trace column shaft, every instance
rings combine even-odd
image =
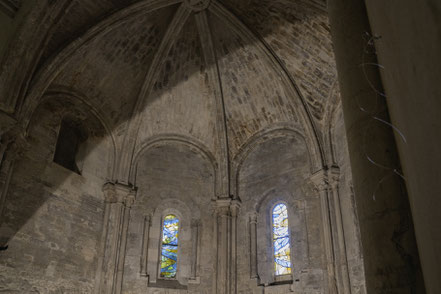
[[[124,269],[126,252],[127,236],[130,218],[130,213],[131,207],[134,201],[134,195],[130,195],[125,197],[124,204],[124,214],[123,218],[122,229],[120,239],[120,243],[118,255],[117,274],[116,284],[115,289],[115,294],[120,294],[122,290],[122,285]]]
[[[193,220],[192,223],[192,251],[191,270],[191,274],[190,278],[195,281],[198,276],[198,269],[199,255],[199,251],[200,229],[200,221],[198,220]]]
[[[339,280],[339,287],[340,293],[349,294],[351,293],[351,289],[348,270],[347,261],[346,247],[344,233],[343,223],[341,209],[340,199],[338,189],[338,178],[339,174],[335,174],[337,175],[330,176],[331,185],[330,186],[331,190],[329,195],[330,197],[330,202],[332,202],[333,210],[333,217],[335,225],[333,232],[335,243],[336,251],[336,267],[338,267]]]
[[[325,250],[326,254],[328,277],[328,289],[329,293],[334,294],[338,294],[336,282],[335,267],[334,251],[332,233],[331,222],[330,217],[328,197],[328,187],[323,187],[320,191],[320,200],[322,219],[324,238]]]
[[[255,280],[258,276],[257,271],[257,213],[253,213],[250,217],[249,227],[250,229],[250,268],[251,278]]]
[[[231,246],[230,242],[231,240],[230,236],[231,232],[231,222],[230,205],[231,201],[228,197],[228,199],[216,200],[217,226],[217,282],[216,293],[221,294],[225,294],[229,293],[230,289],[230,278]]]
[[[150,216],[145,216],[144,220],[143,239],[142,247],[141,264],[141,276],[147,277],[148,275],[147,269],[148,259],[148,248],[149,244],[150,224]]]

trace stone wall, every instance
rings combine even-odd
[[[98,131],[88,141],[90,148],[85,158],[81,176],[52,162],[61,118],[71,111],[61,106],[68,103],[59,99],[58,103],[48,102],[39,107],[32,121],[32,126],[29,131],[29,148],[22,158],[15,163],[4,210],[1,229],[2,244],[7,244],[8,248],[0,253],[0,275],[1,283],[0,290],[6,293],[92,293],[94,284],[103,214],[102,184],[107,176],[107,165],[109,161],[109,146]],[[95,124],[91,121],[87,122],[87,117],[82,117],[90,128]],[[60,106],[60,112],[53,111]]]

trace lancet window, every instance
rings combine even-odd
[[[288,220],[288,214],[287,207],[284,203],[279,203],[273,208],[272,213],[272,226],[273,244],[274,262],[275,276],[279,276],[291,274],[292,270],[291,257],[291,248],[289,231]]]
[[[160,278],[176,278],[177,271],[178,251],[178,241],[179,225],[180,223],[178,217],[172,214],[169,214],[164,217],[162,229],[161,259],[160,262]]]

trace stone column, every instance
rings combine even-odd
[[[117,277],[115,289],[115,294],[120,294],[122,290],[122,285],[124,270],[126,250],[127,239],[127,235],[130,219],[130,212],[131,208],[134,203],[135,199],[135,191],[131,190],[127,196],[125,196],[124,203],[124,214],[120,239],[118,258],[117,271]]]
[[[250,237],[250,267],[251,279],[256,279],[258,278],[257,267],[257,212],[255,212],[250,215],[249,219]]]
[[[149,238],[151,222],[151,217],[149,216],[145,216],[144,220],[143,239],[142,247],[141,262],[141,276],[146,277],[148,276],[147,266],[148,264],[148,258]]]
[[[191,273],[189,283],[193,283],[196,284],[200,282],[198,270],[199,263],[200,245],[200,231],[201,225],[200,220],[196,219],[193,219],[191,225],[191,229],[192,247],[191,268]]]
[[[339,186],[340,172],[338,167],[334,166],[328,172],[329,181],[330,189],[329,200],[330,204],[332,213],[331,217],[333,230],[333,235],[335,250],[335,260],[338,276],[339,285],[338,289],[340,290],[339,293],[350,294],[351,290],[348,269],[345,240],[343,224],[339,191]]]
[[[230,218],[231,220],[230,210],[231,198],[225,198],[223,199],[219,199],[216,201],[216,205],[217,233],[217,278],[216,293],[221,294],[225,294],[229,293],[229,288],[230,280],[229,282],[230,254]]]
[[[237,292],[237,219],[240,207],[240,203],[238,199],[232,201],[230,206],[231,220],[231,252],[230,279],[231,283],[230,292],[234,294]]]
[[[99,255],[98,262],[97,271],[95,279],[95,289],[94,293],[102,293],[100,290],[102,282],[103,269],[103,265],[105,257],[106,249],[106,244],[108,228],[107,222],[109,221],[111,206],[115,201],[115,195],[113,190],[109,184],[106,184],[103,188],[104,200],[105,206],[104,211],[103,226],[100,243]]]
[[[315,185],[320,195],[320,201],[322,222],[324,242],[328,276],[328,293],[333,294],[339,293],[337,289],[335,267],[335,261],[333,241],[331,223],[331,219],[329,203],[328,197],[329,191],[329,187],[327,175],[326,171],[323,170],[313,175],[311,179]]]
[[[103,230],[105,233],[102,255],[102,259],[99,263],[98,274],[99,272],[100,282],[97,293],[108,294],[116,294],[121,293],[122,275],[124,264],[126,240],[130,214],[130,208],[133,203],[135,194],[133,188],[125,185],[114,183],[106,183],[103,188],[103,192],[106,200],[105,215],[104,214]]]
[[[338,72],[353,180],[360,230],[365,270],[367,293],[398,293],[412,291],[423,293],[424,289],[418,289],[416,280],[420,275],[419,262],[407,194],[401,178],[393,173],[400,165],[392,128],[378,120],[389,121],[385,99],[381,95],[383,89],[372,39],[370,39],[370,25],[368,21],[364,0],[328,0],[328,9],[333,43]],[[376,119],[372,118],[374,112]]]

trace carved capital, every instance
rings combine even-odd
[[[102,189],[104,196],[105,202],[108,203],[113,203],[117,202],[117,200],[114,187],[114,183],[109,183],[111,182],[104,184],[103,188]]]
[[[338,186],[340,178],[340,168],[337,166],[333,166],[329,168],[328,173],[329,182],[333,188],[337,186]]]
[[[249,220],[251,224],[257,224],[257,219],[258,215],[257,212],[253,212],[249,214]]]
[[[234,217],[236,217],[238,215],[241,204],[240,200],[234,199],[236,200],[232,200],[230,206],[231,215]]]
[[[186,7],[195,12],[198,12],[207,9],[209,6],[211,1],[209,0],[185,0],[184,3],[186,6]]]
[[[134,204],[135,200],[135,196],[134,194],[130,194],[125,197],[124,202],[125,206],[129,208]]]
[[[215,205],[215,211],[218,216],[229,216],[231,201],[230,197],[226,199],[220,199],[216,200]]]
[[[103,189],[104,197],[106,202],[111,203],[121,203],[129,207],[131,207],[135,201],[136,191],[134,187],[117,183],[111,182],[107,182],[109,183],[104,184]]]
[[[319,192],[326,191],[329,187],[329,182],[328,175],[327,171],[323,169],[324,170],[321,170],[312,175],[310,179],[312,183],[313,183],[315,187]]]
[[[24,129],[21,125],[17,124],[11,127],[11,128],[1,135],[1,147],[2,153],[7,152],[7,160],[11,161],[15,160],[23,156],[26,151],[30,149],[30,145],[28,141],[26,133]]]

